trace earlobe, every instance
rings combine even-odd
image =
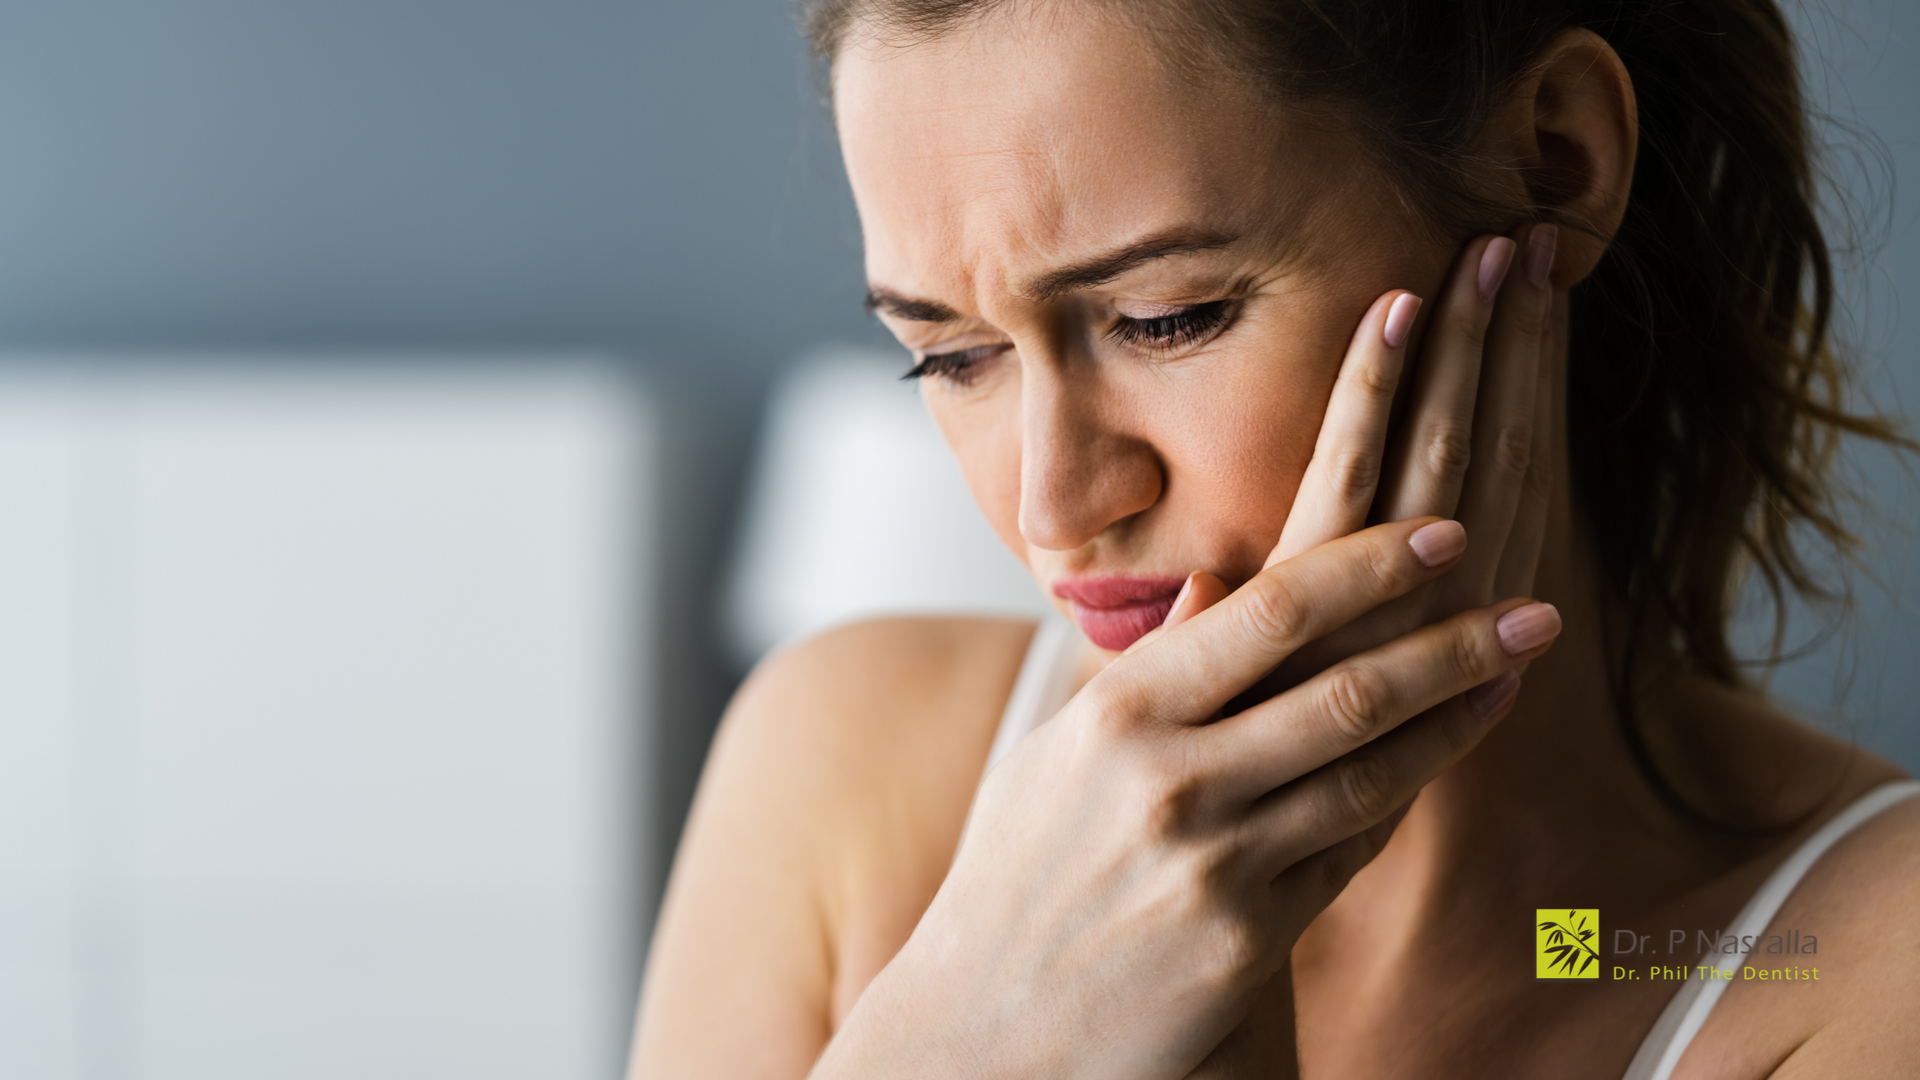
[[[1528,81],[1516,93],[1514,118],[1526,126],[1523,176],[1527,194],[1543,217],[1564,224],[1553,276],[1555,288],[1565,289],[1585,278],[1596,267],[1626,210],[1637,147],[1637,109],[1630,76],[1615,51],[1597,34],[1580,28],[1562,33],[1543,50]]]

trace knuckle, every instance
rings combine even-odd
[[[1286,644],[1297,642],[1310,622],[1310,611],[1306,602],[1282,574],[1267,574],[1258,588],[1249,590],[1246,600],[1237,607],[1250,633],[1256,641]]]
[[[1270,948],[1269,935],[1252,919],[1224,913],[1211,920],[1206,939],[1208,944],[1204,965],[1203,980],[1219,989],[1240,989],[1252,982],[1263,968]]]
[[[1383,365],[1374,363],[1364,363],[1357,366],[1355,370],[1343,374],[1342,378],[1353,388],[1371,397],[1391,397],[1397,388],[1397,373],[1386,369]]]
[[[1342,792],[1354,817],[1369,824],[1386,816],[1395,806],[1391,775],[1387,767],[1375,756],[1368,754],[1352,755],[1339,774]]]
[[[1147,725],[1151,718],[1154,704],[1146,687],[1130,683],[1119,685],[1108,682],[1103,684],[1093,684],[1095,692],[1086,697],[1091,726],[1100,736],[1121,743],[1132,733]]]
[[[1155,755],[1156,760],[1140,767],[1138,803],[1142,829],[1147,836],[1158,842],[1178,841],[1194,836],[1201,828],[1202,802],[1207,786],[1200,777],[1176,763],[1162,763],[1158,759],[1164,755]]]
[[[1527,495],[1536,499],[1546,499],[1551,495],[1554,485],[1553,469],[1549,467],[1547,455],[1535,454],[1524,479],[1524,488]]]
[[[1531,461],[1532,437],[1530,424],[1518,423],[1502,427],[1496,435],[1493,445],[1493,459],[1496,466],[1501,472],[1516,478],[1523,477],[1528,470]]]
[[[1332,672],[1328,678],[1324,695],[1324,709],[1331,726],[1344,745],[1356,745],[1370,740],[1376,731],[1383,706],[1385,695],[1377,679],[1357,665],[1346,665]]]
[[[1425,463],[1430,472],[1447,484],[1456,484],[1464,478],[1471,461],[1471,439],[1468,431],[1457,425],[1448,424],[1434,429],[1428,434],[1424,453]]]
[[[1447,635],[1448,653],[1447,661],[1455,679],[1477,684],[1490,675],[1492,666],[1488,661],[1488,655],[1482,646],[1481,636],[1471,624],[1458,624],[1454,632]]]
[[[1364,450],[1348,450],[1337,454],[1331,462],[1328,473],[1329,482],[1342,500],[1348,502],[1370,500],[1380,477],[1380,463],[1374,455]]]
[[[1406,546],[1403,542],[1385,540],[1374,534],[1370,534],[1364,548],[1365,558],[1364,569],[1367,575],[1369,591],[1382,599],[1399,593],[1407,573]]]

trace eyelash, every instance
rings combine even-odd
[[[1225,323],[1230,313],[1230,301],[1220,300],[1191,306],[1167,315],[1145,319],[1120,319],[1108,333],[1109,338],[1126,345],[1153,350],[1170,350],[1199,341],[1218,331]]]
[[[1218,331],[1228,319],[1230,302],[1222,300],[1192,306],[1167,315],[1144,319],[1121,318],[1107,334],[1110,339],[1126,345],[1153,350],[1169,350],[1201,340]],[[903,376],[902,380],[915,380],[929,376],[943,377],[960,385],[968,385],[978,373],[973,370],[979,362],[1006,349],[1006,345],[990,345],[961,351],[927,355]]]
[[[925,357],[901,377],[903,381],[920,379],[929,376],[941,377],[962,386],[969,385],[978,374],[975,368],[979,362],[1008,348],[1006,345],[988,345],[950,353],[931,354]]]

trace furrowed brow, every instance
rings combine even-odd
[[[1158,259],[1227,247],[1240,240],[1235,234],[1179,229],[1141,239],[1104,255],[1039,275],[1019,290],[1018,295],[1038,303],[1082,289],[1102,285],[1147,262]],[[868,290],[863,305],[867,312],[878,312],[910,322],[943,323],[959,321],[962,317],[956,310],[940,302],[904,296],[884,287],[875,286]]]
[[[937,302],[906,297],[885,288],[876,287],[869,290],[862,306],[869,313],[880,312],[905,321],[929,323],[944,323],[957,321],[962,317],[954,309]]]
[[[1237,241],[1240,237],[1222,233],[1177,230],[1138,240],[1112,252],[1075,265],[1047,272],[1030,281],[1020,292],[1023,297],[1038,302],[1107,283],[1144,263],[1162,258],[1227,247]]]

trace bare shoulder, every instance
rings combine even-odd
[[[1829,849],[1807,872],[1748,956],[1696,1045],[1721,1065],[1698,1075],[1769,1077],[1910,1077],[1920,1062],[1920,1030],[1911,1021],[1920,1011],[1920,869],[1920,797],[1909,797],[1859,824]],[[1866,792],[1901,776],[1890,766],[1876,759],[1837,799],[1820,823],[1830,820]]]
[[[979,618],[888,618],[861,622],[832,630],[772,654],[751,674],[729,709],[716,751],[781,762],[782,769],[803,768],[845,793],[886,781],[901,768],[950,767],[973,772],[983,763],[995,722],[1014,681],[1035,625],[1029,621]]]
[[[788,771],[797,786],[779,813],[804,849],[818,884],[819,913],[831,943],[830,1022],[835,1025],[911,933],[949,868],[994,732],[1036,626],[1028,621],[950,618],[898,618],[869,621],[828,632],[770,658],[743,688],[726,722],[725,753],[751,760],[742,763],[752,772]]]
[[[1814,1028],[1772,1075],[1783,1077],[1847,1075],[1857,1077],[1909,1077],[1920,1067],[1920,1028],[1912,1020],[1920,1011],[1920,832],[1920,797],[1909,797],[1855,828],[1822,858],[1775,920],[1781,929],[1822,928],[1816,952],[1799,957],[1801,969],[1817,968],[1816,992],[1807,996]]]
[[[905,940],[945,875],[1001,708],[1015,678],[1034,624],[1017,620],[886,619],[841,628],[781,651],[760,664],[732,701],[713,746],[676,857],[648,961],[634,1055],[635,1075],[769,1077],[803,1075],[858,994]]]

